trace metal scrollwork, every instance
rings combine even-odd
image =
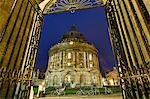
[[[0,82],[5,81],[3,80],[11,82],[18,84],[18,83],[22,83],[23,85],[30,86],[30,85],[32,81],[32,74],[33,68],[31,67],[27,67],[26,70],[26,72],[22,73],[21,72],[8,70],[6,71],[4,68],[0,69]]]
[[[108,0],[107,2],[106,9],[107,16],[110,30],[110,34],[112,42],[113,48],[114,48],[114,52],[117,64],[118,71],[120,78],[120,82],[122,90],[123,98],[126,99],[138,99],[147,99],[148,96],[149,98],[150,91],[148,91],[150,88],[149,84],[150,82],[150,65],[148,61],[147,63],[137,66],[128,66],[123,50],[123,48],[121,42],[120,35],[119,33],[115,15],[115,13],[113,12],[117,11],[112,4],[112,0]]]
[[[46,8],[45,12],[43,13],[46,14],[55,13],[59,12],[70,11],[72,13],[74,13],[76,10],[89,8],[93,8],[102,6],[102,1],[100,0],[57,0],[57,2],[56,2],[50,7]]]

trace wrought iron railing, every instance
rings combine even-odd
[[[0,98],[5,99],[5,98],[9,99],[14,97],[16,98],[23,99],[27,99],[29,96],[30,92],[30,88],[32,84],[32,80],[33,70],[35,62],[36,55],[38,47],[39,40],[40,38],[40,34],[42,26],[43,20],[43,14],[39,7],[39,5],[34,1],[36,0],[14,0],[14,5],[11,10],[6,23],[0,36],[1,37],[0,44],[6,41],[2,41],[4,40],[4,36],[8,33],[6,32],[10,33],[9,37],[8,38],[6,46],[2,47],[4,48],[4,51],[2,51],[2,57],[0,57]],[[23,35],[21,38],[20,45],[17,45],[17,41],[12,45],[10,46],[13,46],[13,50],[11,51],[11,55],[8,61],[9,64],[4,64],[3,62],[7,56],[8,48],[9,45],[12,37],[15,32],[17,35],[15,39],[17,40],[19,37],[20,33],[24,34]],[[16,16],[16,17],[17,18],[12,20],[13,14],[17,7],[20,8],[16,10],[19,10]],[[10,32],[8,26],[13,26],[14,30],[17,26],[18,28],[19,26],[17,34],[13,29]],[[23,45],[24,45],[21,59],[19,59],[20,51],[21,50]],[[20,60],[19,68],[17,70],[15,69],[17,64],[17,61]],[[15,47],[18,46],[19,46],[19,48],[18,52],[15,52]],[[24,35],[28,36],[23,44]],[[15,53],[17,53],[17,57],[13,59],[14,52]],[[21,12],[22,7],[23,5],[25,9],[24,12]],[[22,23],[18,26],[17,23],[18,21]],[[21,28],[23,27],[25,29],[21,32]],[[11,21],[15,22],[14,25],[12,25]],[[14,64],[11,64],[12,59],[14,62]],[[22,16],[20,19],[19,15],[22,14]],[[23,21],[26,24],[23,26]],[[22,3],[17,3],[17,2],[21,2]],[[24,20],[26,19],[26,23]],[[28,13],[27,11],[28,8]],[[28,25],[28,29],[27,27]],[[10,89],[11,87],[11,91]]]

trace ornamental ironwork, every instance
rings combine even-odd
[[[149,92],[150,86],[150,61],[148,61],[143,64],[137,64],[137,66],[132,65],[130,66],[128,65],[123,48],[123,45],[121,40],[121,36],[119,32],[119,26],[116,24],[117,22],[118,11],[117,6],[121,7],[119,5],[115,5],[112,0],[107,0],[106,9],[106,13],[108,22],[108,26],[110,30],[110,35],[112,42],[113,49],[115,57],[117,67],[119,75],[122,92],[123,99],[149,99],[150,95],[150,90]],[[121,23],[121,21],[119,17],[118,16],[118,21],[120,25]]]
[[[47,6],[44,12],[44,14],[48,14],[61,12],[70,11],[72,13],[73,13],[77,10],[81,9],[94,8],[102,6],[102,0],[57,0],[52,6],[48,7]]]

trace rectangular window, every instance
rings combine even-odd
[[[90,64],[90,68],[94,67],[92,66],[94,65]]]
[[[71,53],[69,51],[68,55],[68,59],[71,59]]]
[[[89,60],[92,60],[92,56],[93,55],[89,54]]]
[[[68,66],[72,65],[70,64],[72,63],[67,63]]]

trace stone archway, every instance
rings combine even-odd
[[[30,81],[35,61],[37,50],[38,45],[40,37],[40,33],[42,26],[43,19],[43,15],[42,11],[43,11],[47,3],[52,4],[56,0],[44,0],[42,3],[38,4],[33,0],[15,0],[7,1],[3,0],[0,4],[0,62],[0,71],[3,67],[6,72],[1,75],[5,76],[9,69],[11,69],[14,71],[19,71],[17,75],[21,78],[12,77],[13,73],[10,77],[1,77],[0,94],[0,98],[13,98],[11,97],[22,98],[18,95],[21,87],[26,89],[29,93],[30,87],[25,86],[31,86]],[[149,11],[150,4],[148,0],[129,0],[114,0],[101,0],[106,2],[105,6],[111,40],[116,61],[117,68],[121,78],[121,86],[123,90],[123,94],[126,90],[129,90],[124,87],[129,82],[129,89],[132,89],[131,81],[127,78],[135,78],[140,77],[141,87],[146,93],[141,93],[147,98],[147,91],[145,86],[149,81],[149,76],[146,70],[149,69],[149,54],[148,52],[150,39],[149,31],[150,31],[148,18],[144,15],[149,15]],[[26,74],[30,74],[28,80],[24,79],[22,81],[29,81],[29,83],[25,85],[21,82],[16,82],[17,86],[11,86],[16,92],[9,91],[10,86],[9,80],[18,79],[18,81],[22,78],[26,78]],[[126,93],[122,95],[127,98],[129,97]],[[129,76],[131,72],[134,72],[133,76]],[[137,67],[134,69],[129,69],[133,67]],[[144,77],[139,76],[144,74]],[[6,91],[6,85],[8,85]],[[146,13],[146,8],[148,10]],[[144,12],[140,12],[140,10],[143,11]],[[138,72],[136,75],[136,70]],[[137,88],[138,89],[137,85],[135,85]],[[39,5],[41,8],[40,10]],[[131,18],[132,15],[132,20]],[[133,24],[134,21],[134,26]],[[131,96],[134,97],[136,96]]]
[[[96,84],[97,83],[97,79],[95,75],[92,75],[92,80],[93,84]]]
[[[80,76],[80,84],[81,86],[85,85],[86,81],[86,75],[82,74]]]
[[[141,8],[137,6],[141,6],[142,9],[141,10],[145,8],[145,9],[144,13],[146,11],[146,7],[148,9],[150,5],[148,5],[148,0],[132,0],[134,1],[128,0],[120,0],[122,1],[116,0],[101,0],[106,4],[105,6],[107,19],[108,21],[108,25],[110,34],[109,34],[111,41],[115,58],[116,64],[121,81],[121,86],[124,99],[126,97],[136,97],[135,95],[131,96],[125,93],[125,91],[130,90],[134,87],[131,83],[131,80],[129,79],[130,77],[132,78],[137,78],[137,75],[139,75],[139,76],[144,74],[146,79],[150,79],[149,78],[147,74],[150,72],[145,73],[145,74],[141,72],[140,71],[141,70],[145,71],[143,70],[149,69],[147,67],[150,62],[149,46],[146,45],[149,45],[148,41],[150,41],[150,35],[147,35],[147,33],[150,33],[149,25],[148,25],[141,20],[145,18],[144,17],[142,18],[140,17],[144,14],[136,9],[140,9]],[[142,77],[140,78],[143,90],[145,90],[146,93],[142,93],[143,95],[147,97],[148,96],[147,92],[148,93],[144,84],[150,82],[150,80],[144,81],[144,79]],[[134,77],[132,75],[130,72],[134,72],[135,74],[132,74],[135,75]],[[147,41],[143,41],[144,45],[141,43],[142,39]],[[98,76],[96,77],[95,75],[95,78],[93,76],[93,80],[97,78],[98,80]],[[150,12],[148,12],[144,15],[149,15]],[[133,69],[131,69],[135,67],[140,69],[136,69],[138,70]],[[141,37],[139,37],[141,36],[139,34],[144,35],[146,36]],[[136,71],[139,71],[139,74],[135,73]],[[130,16],[132,15],[135,17],[135,21],[134,18]],[[141,15],[137,15],[137,13],[141,13]],[[144,25],[143,25],[143,29],[141,24],[146,24]],[[138,34],[138,30],[137,32],[138,28],[140,30]],[[125,86],[128,84],[130,84],[130,86]],[[47,6],[46,6],[44,10],[46,10]],[[138,54],[140,55],[135,55],[135,53]],[[144,23],[141,23],[140,25],[140,21]],[[143,54],[146,52],[148,54]],[[139,67],[141,66],[141,63],[143,67]],[[147,2],[147,6],[146,4],[145,2]],[[137,90],[139,89],[137,86]],[[130,91],[131,93],[134,91]],[[135,84],[135,80],[133,79],[134,81]],[[63,10],[66,11],[66,9]],[[150,18],[146,19],[149,20],[149,19]],[[145,34],[143,32],[145,31]],[[145,48],[142,47],[145,46]],[[141,58],[141,59],[139,58],[140,56]],[[141,69],[143,68],[145,68],[145,69]],[[81,80],[80,80],[81,82],[83,81]],[[97,81],[92,81],[95,82]],[[136,45],[137,43],[137,47]],[[149,57],[148,55],[149,53]]]
[[[65,75],[64,80],[65,83],[71,83],[72,79],[72,76],[70,74],[66,74],[68,75]]]
[[[64,84],[68,87],[72,87],[70,86],[75,83],[75,74],[74,76],[73,72],[70,71],[68,72],[63,76],[62,75],[62,80]]]

